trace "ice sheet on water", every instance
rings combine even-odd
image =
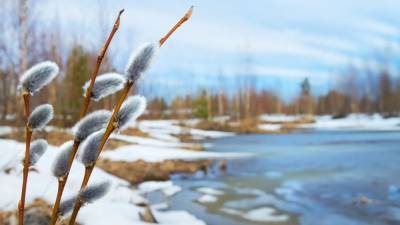
[[[205,194],[201,196],[197,199],[198,202],[205,203],[210,203],[215,202],[219,199],[216,196],[207,194]]]
[[[257,208],[250,210],[246,211],[242,211],[237,209],[231,208],[222,208],[221,211],[228,214],[242,217],[242,218],[250,221],[261,222],[283,222],[287,221],[290,217],[288,215],[284,214],[278,214],[276,210],[274,208],[268,207],[259,207],[261,208]]]
[[[201,188],[197,188],[196,191],[197,191],[204,194],[211,195],[223,195],[224,193],[223,191],[218,189],[207,187],[199,187]]]

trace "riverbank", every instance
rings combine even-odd
[[[160,224],[205,224],[185,211],[168,210],[169,205],[150,205],[145,195],[154,192],[162,192],[168,198],[181,189],[168,180],[169,175],[180,172],[195,172],[206,168],[212,160],[222,160],[246,156],[242,154],[232,154],[205,152],[198,148],[198,143],[182,143],[178,136],[183,128],[175,125],[173,121],[142,121],[137,124],[133,124],[131,130],[127,133],[112,135],[112,141],[102,155],[99,165],[94,171],[91,182],[95,183],[104,180],[110,180],[112,184],[111,190],[105,197],[95,204],[86,206],[79,215],[77,220],[82,224],[114,224],[117,220],[119,224],[137,224],[141,221],[139,214],[145,212],[148,206]],[[0,211],[2,211],[3,223],[11,225],[15,215],[20,189],[20,180],[22,169],[21,161],[24,149],[24,144],[15,140],[5,139],[0,139],[0,146],[2,150],[2,156],[0,160],[0,183],[5,184],[0,186]],[[58,148],[51,145],[32,171],[29,181],[29,185],[27,197],[27,206],[39,200],[52,204],[56,194],[57,181],[51,174],[51,163],[57,155]],[[85,168],[77,161],[72,167],[64,196],[70,196],[77,191]],[[47,126],[46,131],[40,135],[50,138],[50,143],[59,143],[70,138],[69,131]],[[228,136],[233,133],[189,129],[194,140]],[[0,134],[4,137],[11,137],[20,138],[15,128],[1,127]],[[145,167],[148,173],[140,173]],[[109,212],[103,215],[98,215],[98,212]],[[42,204],[41,208],[46,211],[46,206]],[[133,132],[137,136],[132,136]]]
[[[296,132],[288,134],[270,135],[253,134],[209,140],[210,146],[207,150],[219,152],[238,152],[247,151],[256,155],[256,157],[228,161],[227,170],[223,173],[211,173],[206,176],[193,176],[173,181],[183,189],[172,199],[173,209],[179,210],[184,209],[211,225],[221,224],[240,225],[267,225],[271,224],[288,225],[308,225],[312,224],[333,225],[388,225],[400,223],[399,214],[400,184],[397,178],[399,171],[399,153],[400,131],[364,130],[337,130],[333,131],[309,130],[305,132]]]
[[[228,116],[223,116],[217,117],[207,120],[191,119],[176,121],[176,123],[188,129],[197,129],[230,132],[237,134],[283,134],[305,129],[308,130],[400,130],[400,117],[385,117],[379,114],[352,114],[342,117],[337,117],[330,115],[294,115],[272,114],[267,114],[251,119],[246,119],[238,121],[234,120]]]
[[[240,151],[231,152],[227,151],[222,152],[202,151],[203,147],[200,143],[201,140],[234,136],[234,132],[213,131],[193,128],[193,121],[187,121],[183,125],[182,121],[170,120],[162,120],[148,121],[144,120],[134,124],[125,132],[112,135],[112,139],[108,144],[95,171],[93,181],[100,181],[106,179],[112,180],[112,193],[98,204],[89,205],[77,219],[82,224],[106,224],[115,223],[108,218],[120,220],[122,224],[135,224],[140,223],[139,212],[144,213],[148,205],[155,215],[160,224],[204,224],[202,214],[197,218],[183,208],[171,210],[169,199],[180,191],[181,187],[168,180],[176,173],[195,173],[199,171],[205,175],[212,161],[221,161],[221,168],[226,167],[226,160],[253,156],[252,152],[244,155],[243,151],[251,150],[253,146],[244,148]],[[20,163],[24,147],[22,140],[23,134],[15,132],[16,128],[6,127],[0,127],[0,135],[4,138],[14,138],[21,141],[0,139],[0,146],[3,151],[0,160],[0,183],[11,185],[1,185],[0,210],[4,212],[12,212],[16,207],[19,191],[21,171],[22,167]],[[281,133],[282,126],[296,124],[296,129],[327,130],[331,129],[344,130],[352,130],[357,129],[372,130],[377,129],[394,130],[399,129],[399,118],[382,118],[378,116],[353,115],[347,118],[336,119],[327,116],[303,123],[297,117],[279,116],[268,115],[262,125],[268,129],[280,127],[276,133]],[[56,181],[51,175],[49,162],[53,161],[57,151],[57,146],[71,138],[70,131],[48,126],[41,135],[49,139],[52,146],[35,168],[29,181],[28,205],[39,199],[51,205],[56,192]],[[78,189],[83,171],[83,167],[79,163],[75,163],[66,190],[66,196],[72,195]],[[241,218],[250,213],[250,215],[275,214],[268,206],[260,206],[258,211],[246,210],[224,211],[224,216],[233,213],[235,217]],[[202,204],[206,205],[218,198],[217,194],[204,193],[202,197],[196,200]],[[162,203],[153,204],[146,198],[153,193],[161,193],[166,197]],[[289,213],[280,210],[278,215],[294,217],[298,212]],[[111,211],[106,216],[93,216],[100,210]],[[281,176],[280,173],[267,173],[272,176]],[[228,170],[231,165],[228,161]],[[5,213],[9,216],[14,213]],[[174,220],[180,218],[180,222]]]

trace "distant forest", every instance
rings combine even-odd
[[[398,115],[400,111],[400,80],[387,68],[383,67],[379,70],[369,71],[366,67],[365,71],[355,70],[348,70],[327,94],[320,96],[313,95],[313,88],[310,84],[310,78],[306,78],[300,83],[298,96],[289,102],[283,101],[279,94],[269,90],[256,89],[255,81],[250,80],[241,82],[233,92],[228,93],[222,88],[218,90],[203,90],[194,95],[176,96],[171,100],[160,97],[154,97],[149,100],[147,118],[199,118],[208,119],[219,116],[230,116],[235,119],[255,118],[261,114],[296,114],[315,115],[329,114],[339,117],[352,113],[380,113],[385,116],[391,116]],[[78,40],[69,45],[63,44],[63,39],[56,25],[52,24],[52,29],[46,29],[35,19],[35,15],[32,11],[38,12],[38,7],[34,5],[34,1],[21,0],[17,1],[5,0],[0,2],[0,23],[0,43],[0,120],[4,123],[17,123],[21,111],[22,102],[19,97],[17,88],[19,76],[32,65],[40,61],[51,60],[57,63],[61,70],[61,76],[44,90],[33,100],[32,104],[36,105],[43,102],[48,102],[54,105],[56,117],[66,126],[71,124],[67,121],[76,121],[80,109],[82,97],[82,87],[94,67],[98,50],[93,50],[81,45]],[[112,97],[91,105],[92,108],[111,108],[116,98]],[[112,71],[112,57],[106,55],[100,73]]]

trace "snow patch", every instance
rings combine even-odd
[[[140,145],[126,145],[128,146],[123,146],[112,151],[104,151],[100,158],[107,159],[114,161],[120,161],[131,162],[139,160],[143,160],[149,162],[161,162],[165,160],[174,160],[178,159],[183,160],[189,160],[212,159],[219,159],[234,158],[249,157],[253,154],[243,153],[223,153],[209,152],[193,151],[176,148],[168,148],[156,147]]]
[[[138,214],[145,209],[136,205],[141,204],[148,203],[140,191],[132,190],[129,183],[98,168],[94,168],[90,183],[95,183],[106,180],[111,182],[110,190],[105,196],[94,203],[83,207],[78,216],[77,221],[83,225],[94,224],[100,225],[119,224],[129,225],[146,224],[140,221]],[[0,158],[0,195],[0,210],[5,211],[16,210],[20,194],[20,190],[22,178],[22,166],[18,157],[24,150],[24,144],[9,140],[0,139],[0,147],[2,154]],[[51,163],[55,158],[60,150],[56,147],[50,145],[49,148],[37,163],[36,168],[37,172],[31,172],[29,177],[26,203],[29,204],[37,198],[42,198],[50,204],[53,204],[57,191],[57,180],[51,175]],[[158,211],[154,208],[154,214],[161,225],[184,225],[188,224],[199,225],[205,225],[204,222],[184,211]],[[79,190],[84,168],[82,164],[77,161],[73,165],[70,172],[68,181],[65,187],[64,198],[74,195]],[[171,182],[154,182],[145,184],[141,188],[146,192],[150,192],[156,190],[160,190],[169,196],[180,190],[180,187],[176,186]],[[4,172],[5,167],[11,171]]]
[[[252,221],[263,222],[283,222],[288,220],[289,218],[289,216],[284,214],[278,215],[276,214],[276,210],[272,208],[268,207],[261,207],[263,208],[254,209],[249,211],[242,216],[247,219]]]
[[[265,114],[263,115],[259,116],[260,120],[267,122],[279,123],[290,122],[294,122],[302,119],[302,116],[298,115],[293,115],[275,114]]]
[[[261,124],[257,126],[259,127],[258,128],[262,130],[269,131],[279,131],[282,127],[282,125],[278,124]]]
[[[175,194],[180,191],[181,191],[181,187],[174,185],[172,181],[149,181],[147,182],[146,182],[139,184],[138,189],[140,193],[145,194],[152,192],[159,191],[166,195],[167,196],[171,196]]]
[[[225,213],[232,215],[239,216],[246,220],[258,222],[284,222],[288,220],[289,216],[285,214],[277,214],[277,212],[274,208],[268,207],[260,207],[262,208],[258,208],[250,210],[246,212],[231,208],[221,208],[220,210]]]
[[[217,197],[212,195],[205,194],[205,195],[200,196],[197,200],[198,202],[205,203],[210,203],[215,202],[217,201]]]
[[[206,187],[199,187],[201,188],[197,188],[196,191],[197,191],[204,194],[211,195],[222,195],[225,193],[222,191],[217,189]]]
[[[384,118],[378,114],[369,115],[363,114],[351,114],[346,117],[338,119],[333,119],[332,116],[319,116],[315,117],[315,123],[307,124],[300,125],[301,128],[306,128],[322,130],[400,130],[400,117],[388,118]]]

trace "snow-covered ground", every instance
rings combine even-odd
[[[164,182],[155,182],[143,183],[138,190],[133,190],[127,181],[118,178],[100,169],[96,168],[93,173],[90,183],[94,183],[106,180],[112,181],[112,185],[111,189],[106,196],[98,201],[83,208],[78,216],[78,221],[83,224],[102,224],[106,225],[113,224],[145,224],[139,220],[138,212],[145,210],[135,204],[148,202],[141,194],[156,191],[160,191],[169,195],[181,190],[170,181]],[[22,171],[21,156],[24,149],[24,144],[11,140],[0,140],[1,151],[2,155],[0,159],[0,190],[1,195],[0,200],[0,210],[6,211],[16,209],[20,193]],[[52,176],[51,171],[52,164],[58,152],[58,148],[51,145],[35,167],[37,171],[32,171],[29,176],[27,198],[27,203],[33,202],[37,198],[41,198],[52,204],[55,198],[57,189],[57,180]],[[205,223],[186,212],[182,211],[155,211],[154,213],[158,220],[162,224],[203,224]],[[79,189],[84,169],[82,164],[75,162],[71,170],[68,182],[65,189],[64,195],[64,199],[76,193]]]
[[[163,140],[169,141],[173,141],[177,142],[179,140],[172,135],[177,135],[188,134],[192,136],[192,138],[200,140],[207,138],[218,138],[223,137],[230,136],[234,135],[234,133],[218,131],[212,131],[196,129],[183,127],[179,126],[179,120],[145,120],[139,122],[135,125],[141,130],[148,133],[151,137]],[[136,124],[131,124],[134,125]]]
[[[9,133],[12,132],[12,128],[7,126],[0,126],[0,135],[4,135]]]
[[[400,117],[388,118],[384,118],[378,114],[369,115],[363,114],[351,114],[344,118],[334,119],[331,115],[321,116],[313,116],[314,123],[300,124],[296,126],[299,128],[313,129],[320,130],[400,130]],[[268,131],[278,131],[282,128],[282,124],[287,123],[300,121],[303,117],[301,116],[281,115],[264,115],[260,116],[260,121],[264,121],[259,126],[259,128]]]
[[[315,123],[301,125],[300,127],[305,128],[309,128],[323,130],[400,130],[400,117],[388,118],[384,118],[378,114],[371,115],[359,114],[351,114],[344,118],[337,119],[333,119],[332,116],[321,116],[315,117]]]
[[[143,160],[153,162],[158,162],[169,159],[180,159],[191,160],[216,158],[239,157],[244,155],[236,153],[218,153],[184,150],[192,144],[182,143],[173,135],[187,132],[200,139],[233,135],[230,133],[182,128],[176,125],[177,121],[168,121],[143,121],[136,124],[140,130],[148,133],[150,137],[140,137],[117,134],[112,135],[113,139],[122,140],[131,144],[116,149],[112,151],[106,151],[102,153],[102,158],[120,161],[130,161]],[[139,185],[137,190],[133,190],[128,182],[119,178],[96,167],[93,173],[90,183],[94,183],[106,180],[112,181],[111,189],[105,197],[83,208],[78,216],[78,221],[82,224],[97,224],[101,225],[118,224],[147,224],[140,221],[138,213],[145,209],[136,205],[140,203],[148,203],[144,196],[152,192],[163,192],[168,198],[181,190],[179,186],[174,185],[172,181],[160,182],[146,182]],[[22,172],[22,165],[21,161],[24,151],[24,144],[11,140],[0,139],[0,147],[1,151],[0,164],[0,198],[0,211],[16,210],[20,192]],[[52,205],[57,191],[57,180],[51,174],[52,163],[58,153],[58,147],[49,146],[49,148],[36,165],[36,171],[32,171],[29,176],[27,198],[27,205],[40,197]],[[156,218],[162,224],[172,224],[176,225],[183,224],[203,225],[205,223],[184,211],[168,211],[168,201],[151,207]],[[84,169],[83,165],[76,160],[71,170],[64,194],[64,199],[75,194],[79,189]],[[1,134],[12,132],[10,127],[0,127]]]
[[[275,114],[264,114],[259,117],[259,119],[268,123],[268,122],[273,123],[294,122],[299,120],[303,117],[299,115],[293,115]]]

